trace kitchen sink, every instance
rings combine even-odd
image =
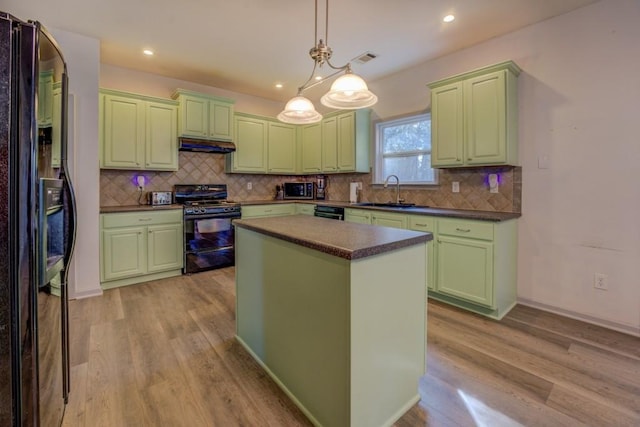
[[[364,202],[362,203],[358,203],[354,206],[371,207],[375,207],[396,208],[400,208],[404,209],[409,208],[425,208],[429,206],[417,206],[412,203],[395,203],[391,202],[385,203]]]

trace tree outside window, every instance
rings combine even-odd
[[[376,166],[374,176],[374,183],[382,184],[388,175],[397,175],[402,184],[413,184],[424,185],[437,184],[437,175],[435,170],[431,168],[431,117],[429,113],[425,113],[376,123]]]

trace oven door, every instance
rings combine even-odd
[[[234,242],[234,230],[232,222],[235,217],[217,217],[185,218],[185,259],[183,273],[192,273],[235,265]]]

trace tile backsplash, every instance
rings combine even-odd
[[[228,184],[228,199],[241,201],[260,200],[270,200],[275,198],[275,186],[285,181],[296,181],[313,180],[314,176],[295,176],[240,174],[226,174],[224,170],[225,160],[224,155],[192,152],[179,152],[179,171],[172,172],[101,170],[100,177],[100,201],[102,206],[115,206],[136,205],[140,196],[135,181],[136,176],[141,175],[145,177],[146,185],[143,191],[170,191],[175,184]],[[439,186],[416,188],[401,185],[401,197],[407,202],[435,207],[504,212],[521,212],[522,173],[520,167],[485,167],[469,169],[465,168],[439,170]],[[395,200],[395,185],[385,189],[380,185],[372,185],[372,174],[343,174],[328,176],[327,196],[329,200],[340,201],[349,201],[349,183],[355,181],[363,182],[363,189],[360,196],[361,201],[384,202]],[[490,193],[487,181],[489,173],[497,173],[499,177],[499,193]],[[460,193],[451,192],[452,182],[456,181],[460,183]],[[247,189],[247,183],[252,183],[252,190]],[[144,203],[144,195],[140,199]]]

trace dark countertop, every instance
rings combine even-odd
[[[235,226],[247,229],[335,256],[351,260],[369,257],[375,255],[430,241],[434,236],[430,233],[425,233],[407,230],[338,221],[306,215],[296,215],[292,216],[256,218],[233,221]]]
[[[150,211],[166,210],[179,209],[183,209],[183,206],[179,204],[174,204],[170,205],[155,206],[147,205],[138,205],[116,206],[100,206],[100,213],[112,213],[127,212]]]
[[[369,210],[399,213],[413,215],[423,215],[464,219],[479,220],[498,222],[514,219],[521,217],[521,213],[516,213],[485,211],[455,209],[431,207],[423,207],[417,206],[410,208],[399,208],[372,206],[360,206],[348,202],[338,201],[312,200],[253,200],[237,202],[243,206],[273,204],[279,204],[300,203]],[[100,213],[130,212],[141,211],[151,211],[169,209],[182,209],[182,205],[176,204],[161,206],[141,205],[119,206],[105,206],[100,208]]]
[[[243,205],[277,204],[286,203],[304,203],[349,208],[390,212],[413,215],[424,215],[442,217],[490,221],[497,222],[515,219],[521,217],[521,213],[468,210],[417,206],[409,208],[399,208],[372,206],[360,206],[348,202],[338,201],[314,200],[264,200],[260,201],[255,201],[239,202]]]

